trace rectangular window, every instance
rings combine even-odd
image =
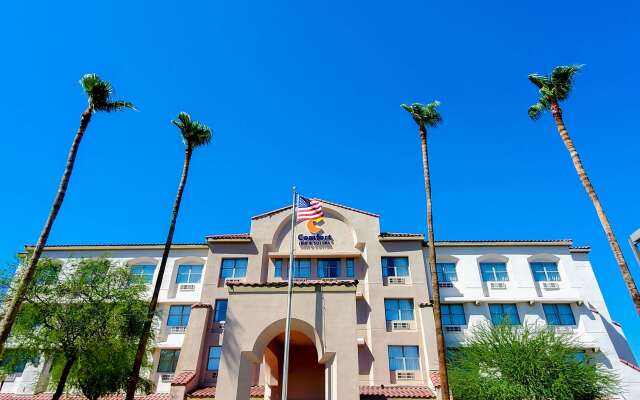
[[[456,267],[455,263],[436,263],[436,267],[438,282],[455,282],[459,279],[457,279]]]
[[[480,263],[481,272],[483,281],[487,282],[496,281],[509,281],[505,263]]]
[[[336,278],[340,276],[340,259],[319,259],[318,262],[318,278]]]
[[[281,259],[278,259],[274,260],[274,277],[282,278],[283,276],[282,270],[283,260]]]
[[[464,308],[462,304],[441,304],[441,320],[443,325],[466,325],[466,320],[465,315]]]
[[[389,367],[390,371],[418,371],[420,368],[418,346],[388,346]]]
[[[180,355],[180,349],[172,350],[164,349],[160,351],[160,355],[157,372],[164,373],[175,373],[177,363]]]
[[[548,263],[536,262],[531,264],[531,266],[534,278],[537,281],[561,281],[560,276],[558,271],[558,267],[556,263]]]
[[[221,279],[237,279],[244,278],[246,275],[248,260],[247,258],[226,258],[222,260],[221,273]]]
[[[187,326],[188,324],[191,309],[191,305],[172,305],[169,309],[169,315],[167,321],[167,326]]]
[[[226,317],[228,302],[228,300],[224,299],[219,299],[215,301],[214,314],[214,321],[217,322],[222,322],[226,321]]]
[[[294,259],[293,278],[311,278],[311,259]]]
[[[194,284],[196,283],[200,283],[202,273],[203,265],[188,265],[184,264],[179,266],[178,271],[176,278],[176,283],[190,283]]]
[[[355,263],[355,261],[353,258],[349,258],[347,259],[346,260],[346,269],[345,271],[346,277],[353,278],[355,275],[354,267]]]
[[[384,277],[395,276],[404,277],[409,276],[409,268],[408,257],[382,257],[382,271]]]
[[[140,264],[131,266],[131,273],[132,275],[141,277],[144,281],[144,282],[148,284],[152,282],[154,274],[155,269],[155,265],[143,265]]]
[[[221,352],[221,346],[210,346],[209,349],[208,357],[207,370],[212,371],[216,371],[220,368],[219,367]]]
[[[573,313],[569,304],[543,304],[543,308],[545,313],[545,316],[549,325],[576,325],[576,322]]]
[[[505,324],[514,325],[520,325],[520,320],[516,304],[491,304],[489,305],[492,323],[495,325]]]
[[[387,321],[400,320],[414,320],[413,303],[413,299],[384,299],[385,309],[385,316]]]

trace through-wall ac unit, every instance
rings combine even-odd
[[[178,286],[179,291],[184,292],[186,292],[195,291],[196,287],[196,285],[194,284],[179,284],[179,288]]]
[[[334,277],[322,277],[324,278],[320,278],[324,281],[334,281],[338,279]]]
[[[408,281],[406,277],[399,277],[393,276],[395,277],[389,277],[387,278],[388,284],[393,285],[406,285]]]
[[[445,331],[448,332],[460,332],[462,331],[462,327],[458,326],[445,326]]]
[[[416,380],[416,375],[415,371],[395,371],[396,382],[397,381],[412,381]]]
[[[554,326],[555,331],[559,333],[571,334],[574,332],[574,328],[571,326]]]
[[[490,286],[489,284],[490,289],[495,289],[502,290],[507,289],[507,287],[506,283],[502,282],[490,282]]]
[[[438,284],[440,288],[453,288],[453,284],[450,282],[442,282]]]
[[[558,290],[560,289],[560,285],[556,282],[542,282],[542,286],[544,290]]]
[[[174,377],[175,374],[171,373],[167,373],[165,374],[161,374],[161,380],[163,383],[167,383],[172,381]]]
[[[186,331],[187,326],[171,326],[170,329],[170,334],[184,334]]]
[[[389,321],[389,326],[390,324],[391,331],[405,331],[410,330],[412,329],[411,322],[412,321],[395,320],[393,321]]]
[[[237,283],[241,281],[241,279],[237,278],[225,278],[225,283]]]

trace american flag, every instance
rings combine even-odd
[[[297,203],[297,221],[312,220],[317,219],[323,216],[322,206],[320,201],[313,199],[309,199],[299,195]]]

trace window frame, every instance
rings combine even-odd
[[[329,278],[339,278],[341,275],[341,259],[337,258],[321,258],[317,260],[317,273],[318,277],[322,279]],[[335,269],[335,275],[327,274],[327,271],[331,271]],[[336,264],[321,265],[327,262],[331,262]]]
[[[466,315],[463,303],[449,303],[445,304],[441,304],[441,321],[443,326],[466,326],[467,324]],[[464,323],[455,323],[460,321],[455,319],[455,317],[462,317]],[[444,319],[445,315],[449,319],[449,323],[446,323]],[[462,313],[454,313],[453,310],[462,310]],[[444,312],[446,308],[447,312]]]
[[[137,263],[139,264],[134,264],[130,265],[130,271],[131,275],[136,276],[143,278],[144,282],[147,284],[151,284],[154,278],[156,269],[156,264]],[[152,268],[150,275],[144,270],[150,267]],[[133,270],[141,267],[141,272],[139,273]]]
[[[399,371],[421,371],[420,360],[420,351],[418,345],[388,345],[388,364],[390,372]],[[392,350],[400,348],[402,355],[401,357],[396,356],[392,356]],[[404,367],[404,369],[394,367],[394,361],[397,362],[397,360],[402,360],[402,364]],[[415,356],[411,355],[407,356],[407,350],[415,350]],[[416,368],[407,368],[408,365],[407,360],[411,360],[411,362],[416,364],[410,364],[410,366]]]
[[[481,277],[483,282],[509,282],[509,276],[506,262],[479,262]],[[503,267],[505,271],[497,271],[495,267]],[[491,272],[492,277],[491,279],[487,279],[488,272]],[[490,267],[492,271],[485,271],[485,269]]]
[[[436,268],[437,278],[439,283],[445,283],[456,282],[458,281],[456,263],[454,262],[436,262]],[[453,267],[453,272],[450,271],[448,272],[443,269],[444,266],[449,266]]]
[[[576,326],[577,322],[572,308],[570,304],[566,303],[546,303],[542,305],[545,316],[545,319],[548,325],[555,326]],[[552,308],[555,312],[554,317],[557,317],[557,323],[553,323],[549,317],[550,313],[548,312],[548,308]],[[568,316],[569,314],[571,317],[571,323],[565,323],[563,320],[563,316]],[[561,313],[561,308],[569,310],[569,313]]]
[[[222,346],[218,345],[214,346],[209,347],[207,363],[207,371],[219,371],[221,356]],[[211,362],[217,360],[217,368],[213,369],[209,367],[211,367]],[[217,358],[215,354],[212,355],[212,351],[213,349],[214,353],[217,348]]]
[[[248,267],[248,257],[227,257],[221,259],[220,276],[220,280],[231,279],[245,279]],[[232,262],[233,264],[230,268],[225,266],[225,262]],[[232,271],[230,276],[225,276],[225,271],[230,271],[228,270]],[[238,273],[238,271],[243,271],[243,274]],[[240,263],[244,263],[244,265],[237,265]]]
[[[354,278],[355,276],[355,259],[353,258],[346,258],[345,261],[345,276],[349,278]]]
[[[190,318],[191,305],[178,304],[172,304],[169,308],[166,324],[168,327],[187,326]],[[171,318],[178,316],[180,324],[175,324],[171,323]],[[172,314],[172,310],[180,308],[181,312],[177,314]],[[184,321],[185,315],[184,310],[189,310],[186,314],[186,323],[182,324]]]
[[[160,351],[157,368],[157,372],[163,374],[171,374],[175,373],[175,372],[180,355],[180,349],[160,349]],[[168,368],[173,370],[160,370],[163,365],[163,354],[166,358],[168,353],[171,353],[170,368]]]
[[[541,262],[537,261],[535,262],[530,262],[530,265],[533,277],[536,282],[560,282],[561,278],[557,262]],[[550,266],[555,267],[555,271],[550,271],[546,268]],[[537,274],[543,274],[545,279],[538,279]],[[550,279],[550,274],[554,274],[556,279]],[[542,267],[542,270],[536,270],[536,267]]]
[[[201,284],[203,272],[204,268],[204,264],[188,264],[187,263],[178,265],[178,269],[176,275],[176,284]],[[181,277],[185,274],[180,271],[188,268],[187,277],[186,281],[180,281]],[[192,281],[192,276],[198,276],[198,281]],[[199,272],[194,274],[193,270],[195,268],[199,268]]]
[[[408,256],[381,256],[381,262],[382,274],[384,278],[391,277],[410,277],[410,265]],[[400,266],[396,265],[396,260],[406,260],[406,266]],[[406,275],[399,275],[398,273],[399,269],[406,270]],[[393,275],[388,274],[391,269],[393,271]],[[392,261],[392,265],[388,265],[390,260]]]
[[[412,298],[384,298],[385,314],[385,321],[415,321],[414,302]],[[390,314],[394,312],[398,318],[389,318]],[[396,308],[389,307],[395,303]],[[410,318],[405,318],[408,314],[410,312]],[[409,306],[402,309],[402,305]]]
[[[222,323],[226,322],[226,319],[228,307],[228,299],[216,299],[214,303],[213,317],[213,321],[218,323]],[[224,304],[224,317],[223,319],[219,319],[219,315],[218,314],[222,312],[222,310],[221,305]]]
[[[503,324],[507,318],[510,326],[517,326],[522,324],[519,313],[519,310],[516,303],[490,303],[489,308],[490,318],[493,325],[498,325]],[[504,310],[511,309],[515,311],[515,313],[508,313]],[[500,321],[497,321],[495,316],[501,315]],[[499,307],[500,314],[493,311]]]

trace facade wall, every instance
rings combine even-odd
[[[294,369],[296,360],[315,350],[314,376],[297,376],[309,382],[316,396],[321,381],[324,387],[323,399],[358,399],[358,386],[403,385],[434,387],[429,374],[438,367],[426,248],[420,235],[381,234],[378,216],[328,202],[324,207],[325,217],[317,227],[332,240],[310,245],[296,235],[311,236],[306,222],[296,223],[295,259],[310,259],[310,284],[299,283],[294,290],[292,313],[294,320],[292,328],[307,343],[291,358]],[[159,300],[160,319],[150,375],[157,391],[179,397],[199,387],[216,386],[218,399],[248,399],[250,386],[264,386],[266,398],[277,400],[281,383],[282,345],[278,340],[284,330],[287,270],[290,248],[291,210],[282,209],[252,218],[250,234],[211,236],[201,245],[175,245],[170,254]],[[516,304],[521,323],[546,324],[543,304],[569,304],[577,324],[560,328],[575,334],[603,365],[618,372],[630,398],[640,398],[639,372],[630,367],[635,361],[620,326],[611,319],[588,258],[588,248],[571,248],[571,241],[517,242],[459,242],[437,243],[438,263],[454,263],[457,279],[441,288],[442,304],[462,304],[466,323],[445,329],[447,347],[459,347],[476,325],[490,322],[490,305],[498,303]],[[44,256],[65,260],[82,257],[106,256],[123,265],[159,264],[163,246],[128,245],[124,246],[49,247]],[[22,376],[2,385],[2,393],[32,393],[45,389],[47,365],[42,361],[39,366],[27,365]],[[389,346],[415,346],[418,350],[415,372],[401,377],[390,370]],[[385,318],[385,299],[412,300],[413,316],[406,326],[396,326]],[[531,267],[532,262],[556,263],[561,278],[551,290],[534,279]],[[482,279],[480,263],[506,263],[508,278],[498,289]],[[399,257],[408,260],[408,275],[401,280],[384,277],[382,257]],[[222,265],[228,259],[246,259],[246,275],[224,282]],[[199,281],[185,286],[176,282],[180,265],[203,265]],[[192,306],[187,326],[168,326],[171,306]],[[341,273],[333,279],[319,279],[319,264],[328,259],[340,259]],[[161,352],[181,350],[173,371],[158,372]],[[227,311],[225,321],[214,321],[216,301],[227,300]],[[221,349],[218,368],[209,369],[211,348]],[[171,384],[174,375],[193,375],[186,384]],[[346,276],[347,260],[353,260],[354,275]],[[282,276],[275,276],[277,262],[282,262]],[[302,396],[293,385],[291,399]]]

